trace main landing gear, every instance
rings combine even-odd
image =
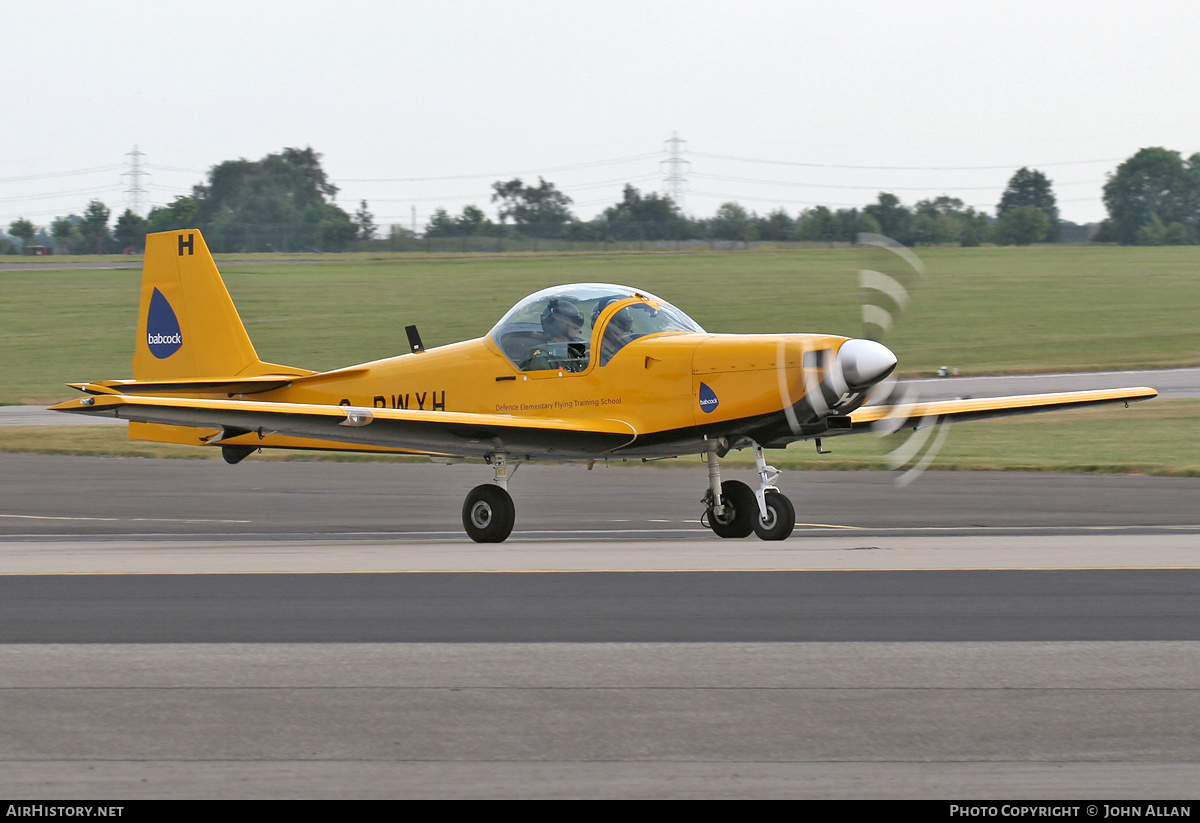
[[[467,534],[477,543],[498,543],[507,539],[515,523],[515,505],[507,489],[508,471],[504,453],[496,453],[490,458],[494,471],[494,483],[478,485],[467,496],[462,507],[462,521]]]
[[[752,443],[760,481],[757,491],[740,481],[721,481],[716,442],[712,443],[707,452],[709,475],[709,487],[703,500],[706,507],[701,522],[723,538],[746,538],[752,531],[763,540],[785,540],[792,532],[795,525],[795,513],[792,502],[772,484],[779,475],[779,471],[766,463],[762,448],[756,443]]]
[[[773,485],[780,472],[767,464],[761,446],[752,442],[760,485],[754,490],[740,480],[721,481],[716,441],[711,443],[708,450],[709,487],[703,501],[706,507],[701,522],[721,538],[744,538],[754,533],[763,540],[783,540],[790,536],[795,526],[795,514],[792,502]],[[487,458],[494,471],[493,482],[477,486],[467,495],[462,508],[462,523],[469,537],[478,543],[499,543],[510,537],[515,521],[515,506],[506,486],[510,475],[505,453],[497,452]]]

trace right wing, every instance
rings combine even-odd
[[[864,406],[851,413],[852,432],[883,429],[896,430],[907,427],[921,427],[937,422],[960,422],[1122,402],[1126,403],[1155,398],[1158,392],[1149,386],[1122,389],[1096,390],[950,400],[892,405]]]

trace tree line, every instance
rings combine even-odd
[[[490,201],[496,208],[498,223],[473,203],[456,216],[439,207],[424,228],[424,238],[524,238],[592,242],[716,240],[747,243],[757,241],[853,242],[860,232],[882,233],[907,245],[1018,245],[1060,241],[1068,224],[1061,221],[1051,180],[1041,171],[1022,167],[1011,176],[993,215],[965,205],[960,199],[944,195],[905,205],[892,193],[880,191],[875,202],[859,208],[812,207],[793,216],[781,208],[760,215],[735,202],[723,203],[710,218],[687,217],[670,197],[625,185],[621,199],[591,220],[582,220],[571,212],[572,199],[540,176],[535,186],[518,178],[493,183]],[[233,252],[272,251],[340,251],[377,240],[379,230],[364,200],[352,216],[334,202],[338,188],[330,182],[314,149],[289,148],[256,161],[242,159],[221,163],[210,170],[206,181],[168,205],[153,208],[145,219],[127,209],[110,229],[111,210],[99,201],[91,201],[81,214],[57,218],[47,231],[59,249],[73,253],[140,252],[147,232],[200,227],[213,250]],[[1096,241],[1146,245],[1200,244],[1200,152],[1188,158],[1165,148],[1144,148],[1117,167],[1104,186],[1103,197],[1109,215],[1094,234]],[[27,246],[48,233],[23,218],[10,223],[9,234]],[[0,236],[0,252],[16,253],[16,245]],[[392,226],[391,236],[413,237],[405,228]]]
[[[154,207],[145,219],[127,209],[109,229],[110,210],[100,201],[91,201],[80,216],[72,215],[54,220],[48,232],[58,247],[71,253],[107,253],[142,250],[146,233],[185,228],[201,228],[213,250],[234,252],[267,251],[345,250],[358,240],[374,237],[375,226],[364,202],[354,217],[334,203],[338,188],[330,182],[320,163],[321,155],[310,148],[289,148],[256,161],[242,159],[224,162],[210,169],[206,182],[193,187],[191,195],[177,197],[170,205]],[[10,234],[29,244],[38,232],[31,222],[20,218],[9,227]]]
[[[998,219],[964,205],[962,201],[945,195],[917,202],[912,208],[905,206],[893,193],[881,192],[876,202],[864,207],[833,210],[820,205],[793,216],[779,208],[762,216],[733,201],[722,204],[711,218],[686,217],[671,198],[655,193],[644,194],[627,183],[621,200],[590,221],[579,220],[570,212],[571,199],[540,177],[536,186],[524,184],[520,179],[494,182],[492,200],[498,206],[499,223],[491,221],[477,205],[467,205],[459,216],[452,216],[443,208],[437,209],[425,229],[424,237],[504,237],[514,232],[527,237],[587,242],[697,240],[854,242],[860,232],[883,233],[907,245],[936,245],[954,243],[971,246],[988,242],[1024,244],[1057,240],[1062,227],[1050,182],[1043,173],[1022,168],[1013,176],[998,206]]]

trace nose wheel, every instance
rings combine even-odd
[[[758,537],[764,540],[783,540],[790,536],[795,526],[795,514],[794,507],[789,498],[777,491],[766,491],[765,495],[766,515],[762,515],[756,508],[754,515],[753,530]]]

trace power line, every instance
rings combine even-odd
[[[0,183],[24,182],[29,181],[81,175],[114,171],[123,167],[120,163],[115,165],[105,166],[74,170],[16,177],[4,178],[0,178]]]
[[[600,181],[569,186],[572,191],[579,191],[592,189],[622,183],[631,184],[637,182],[643,182],[657,178],[658,174],[652,173],[633,177],[627,176]]]
[[[431,177],[396,178],[343,178],[338,182],[349,183],[396,183],[435,182],[457,180],[469,180],[491,178],[499,178],[549,174],[555,172],[597,167],[637,161],[659,156],[659,151],[637,155],[563,166],[521,171],[496,172],[483,174],[459,175]]]
[[[630,173],[653,168],[647,161],[656,160],[657,171],[562,186],[561,191],[575,197],[574,209],[581,210],[609,202],[599,199],[580,200],[578,195],[622,183],[637,184],[658,178],[667,194],[682,208],[684,196],[777,204],[784,206],[858,206],[862,204],[821,202],[789,199],[786,189],[812,189],[810,197],[819,197],[821,191],[853,198],[855,191],[888,191],[907,193],[961,192],[974,198],[986,196],[969,193],[995,191],[998,197],[1003,185],[942,186],[826,184],[801,180],[785,180],[713,173],[721,161],[803,169],[920,172],[992,172],[1017,168],[1019,164],[964,166],[896,166],[819,163],[691,151],[675,131],[659,151],[641,153],[529,170],[440,176],[387,178],[342,178],[337,184],[401,184],[398,190],[416,193],[442,187],[420,185],[454,181],[489,181],[628,165]],[[0,184],[13,184],[109,173],[120,169],[127,202],[137,214],[159,203],[153,202],[170,194],[190,194],[192,189],[148,182],[150,169],[158,179],[171,179],[172,173],[204,175],[202,170],[150,163],[136,145],[126,156],[128,163],[1,178]],[[490,186],[473,194],[412,197],[372,198],[357,190],[353,199],[366,199],[376,204],[481,203],[491,195]],[[22,196],[0,196],[0,204],[36,203],[58,197],[108,198],[121,188],[106,185]],[[692,179],[730,183],[735,187],[780,187],[782,197],[690,191],[687,183]],[[1118,158],[1023,164],[1032,167],[1066,167],[1118,162]],[[1103,185],[1102,179],[1055,183],[1057,190]],[[694,172],[692,159],[705,158],[708,171]],[[1099,198],[1061,199],[1060,203],[1093,202]]]
[[[721,200],[738,202],[743,201],[752,201],[770,203],[778,205],[821,206],[848,207],[861,208],[863,203],[836,203],[825,201],[801,200],[740,195],[702,191],[693,191],[692,193],[698,196],[716,198]]]
[[[739,177],[698,173],[694,177],[706,179],[757,184],[807,188],[882,191],[928,191],[945,190],[946,186],[886,186],[874,185],[868,186],[856,185],[814,183]],[[991,191],[996,189],[997,185],[977,186],[956,186],[948,187],[958,191]],[[1101,185],[1103,180],[1090,180],[1053,184],[1056,186]]]
[[[1020,167],[1046,167],[1121,162],[1122,158],[1110,158],[1091,160],[1065,161],[1046,163],[1028,163],[981,166],[881,166],[828,164],[741,157],[700,152],[692,152],[693,156],[714,159],[787,166],[849,170],[889,170],[912,171],[956,171],[1005,170]]]
[[[31,195],[13,196],[0,198],[0,202],[8,202],[32,200],[42,200],[56,197],[93,194],[110,193],[119,189],[117,185],[113,185],[108,187],[98,188],[92,188],[55,192],[37,195]]]
[[[566,187],[570,191],[583,191],[621,183],[629,183],[644,182],[659,177],[654,173],[637,176],[626,176],[606,180],[583,183]],[[371,198],[369,202],[374,203],[403,202],[429,202],[442,200],[449,201],[458,201],[481,198],[478,193],[461,195],[448,195],[425,197],[391,198]],[[490,197],[490,194],[483,194],[484,198]]]
[[[145,163],[146,167],[152,169],[157,170],[188,173],[203,175],[207,173],[203,170],[161,165],[150,163]]]

